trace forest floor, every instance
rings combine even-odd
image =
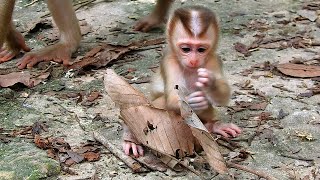
[[[132,85],[148,95],[149,91],[150,78],[158,66],[165,44],[162,40],[164,36],[164,28],[158,28],[146,34],[131,30],[135,22],[153,9],[154,2],[150,0],[115,0],[113,1],[93,1],[85,4],[80,1],[74,2],[77,16],[80,21],[83,38],[79,49],[72,57],[77,62],[86,58],[90,60],[95,59],[85,53],[104,43],[110,46],[100,46],[100,55],[104,51],[109,51],[105,55],[105,60],[86,65],[79,63],[79,70],[69,70],[61,65],[50,62],[43,62],[31,69],[24,69],[24,78],[20,77],[16,64],[21,56],[11,61],[0,64],[0,82],[11,73],[18,75],[13,81],[29,83],[30,78],[39,84],[33,87],[26,87],[20,83],[0,89],[0,179],[179,179],[201,179],[189,170],[178,172],[169,169],[164,172],[153,171],[142,173],[134,173],[108,149],[96,142],[92,132],[99,132],[110,143],[121,149],[121,126],[119,116],[119,111],[104,90],[103,78],[106,68],[114,69],[117,73],[127,79]],[[254,0],[239,0],[224,1],[220,0],[182,1],[177,0],[172,8],[188,5],[203,5],[213,10],[220,19],[220,39],[218,52],[224,63],[224,72],[232,88],[232,98],[228,106],[219,108],[219,117],[222,121],[235,123],[243,129],[243,134],[230,142],[220,140],[222,154],[227,159],[247,167],[270,175],[278,179],[300,179],[307,180],[320,179],[320,61],[320,5],[319,1],[297,0],[280,0],[276,1]],[[24,34],[30,47],[37,49],[56,42],[58,38],[58,32],[48,12],[46,4],[40,1],[28,6],[24,6],[30,1],[22,0],[16,3],[14,18],[18,30]],[[230,167],[230,179],[260,179],[257,175]],[[215,174],[204,161],[196,168],[207,178]],[[142,41],[149,43],[129,49],[124,47],[132,47],[132,43]],[[44,147],[45,142],[55,144],[55,149]],[[53,159],[58,151],[60,162]],[[212,179],[222,179],[218,175]]]

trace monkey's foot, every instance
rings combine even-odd
[[[30,49],[26,44],[24,39],[20,32],[13,30],[8,34],[8,35],[5,41],[5,45],[4,47],[0,47],[0,63],[2,63],[10,60],[16,56],[22,50],[29,53]]]
[[[205,125],[207,129],[208,129],[210,133],[214,133],[219,134],[225,137],[226,138],[232,137],[236,137],[240,135],[241,131],[241,129],[236,125],[232,123],[222,123],[218,121],[214,122],[206,123]]]
[[[144,151],[142,146],[137,144],[133,142],[127,141],[124,140],[123,145],[123,149],[126,155],[130,155],[132,150],[132,154],[136,157],[138,158],[139,157],[144,155]]]
[[[163,17],[160,17],[160,15],[151,14],[141,19],[135,24],[134,29],[134,30],[139,31],[146,32],[156,27],[159,27],[164,21]]]
[[[26,67],[29,68],[33,67],[36,64],[43,61],[52,61],[60,63],[63,63],[64,66],[70,65],[71,56],[74,49],[76,49],[76,48],[64,43],[58,42],[58,43],[51,46],[49,46],[34,52],[30,52],[24,55],[24,56],[18,64],[17,64],[19,69],[22,69]]]

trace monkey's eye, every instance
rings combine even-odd
[[[185,53],[187,53],[191,51],[191,48],[189,47],[181,47],[181,50]]]
[[[202,47],[201,47],[196,50],[200,53],[204,53],[206,50],[206,48]]]

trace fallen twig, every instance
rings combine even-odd
[[[248,172],[256,175],[260,177],[264,178],[268,180],[276,180],[276,178],[273,178],[275,177],[269,175],[264,172],[263,172],[256,170],[250,168],[242,165],[238,164],[228,161],[227,163],[226,161],[227,166],[231,167],[229,168],[234,168]]]
[[[40,0],[33,0],[33,1],[25,5],[24,7],[27,7],[32,5],[38,2]]]
[[[75,7],[74,10],[76,11],[82,7],[87,5],[97,0],[90,0],[88,1],[83,1],[73,5]],[[50,12],[46,12],[46,13],[39,17],[41,18],[45,18],[50,16]]]
[[[314,161],[314,159],[302,157],[300,156],[295,156],[282,153],[281,152],[281,156],[293,159],[305,161]]]
[[[79,3],[73,6],[76,8],[74,8],[75,10],[76,11],[82,7],[87,5],[97,0],[90,0],[86,1]]]
[[[80,127],[83,131],[86,131],[85,127],[81,124],[79,117],[75,114],[74,117],[75,119],[78,123]]]

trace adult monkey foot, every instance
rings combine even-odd
[[[2,63],[10,60],[16,56],[22,50],[26,52],[29,52],[30,50],[31,49],[27,46],[23,37],[19,32],[12,29],[8,34],[6,38],[4,43],[4,47],[0,47],[0,63]]]

